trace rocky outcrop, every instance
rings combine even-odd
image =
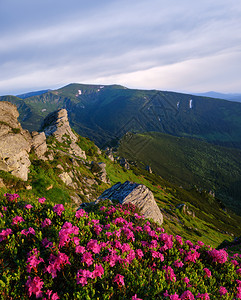
[[[102,169],[101,170],[99,174],[99,179],[103,182],[109,184],[110,184],[110,181],[107,174],[106,169],[106,164],[102,162],[98,164],[100,165],[98,166]]]
[[[97,203],[101,200],[107,199],[114,200],[118,200],[121,204],[130,203],[134,204],[135,206],[139,208],[141,212],[146,218],[150,218],[161,225],[163,222],[163,216],[158,206],[157,205],[153,195],[151,191],[144,185],[135,183],[128,181],[124,182],[126,183],[121,184],[120,182],[103,192],[101,196],[97,199],[95,203]]]
[[[129,170],[130,168],[130,166],[128,162],[125,158],[121,158],[119,161],[120,165],[126,169]]]
[[[46,160],[45,156],[44,155],[47,151],[48,150],[46,142],[46,137],[44,132],[37,132],[35,131],[31,133],[32,137],[32,147],[35,152],[35,153],[39,159],[43,159]]]
[[[31,165],[29,158],[29,153],[31,149],[32,140],[31,136],[27,130],[23,130],[20,124],[17,119],[19,115],[18,111],[16,106],[8,102],[0,102],[0,169],[9,172],[15,176],[25,181],[28,179],[29,166]]]
[[[73,154],[73,155],[86,159],[86,157],[85,152],[75,143],[79,140],[78,139],[77,135],[73,132],[69,124],[68,117],[66,109],[60,109],[58,110],[53,112],[48,115],[44,120],[42,124],[41,130],[43,130],[46,136],[48,136],[52,135],[56,138],[58,142],[62,143],[67,142],[69,150],[68,149],[69,154]]]

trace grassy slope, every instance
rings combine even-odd
[[[240,185],[241,179],[241,151],[234,149],[225,148],[192,139],[176,137],[158,133],[148,133],[144,134],[127,134],[121,141],[118,151],[120,155],[134,161],[138,161],[139,168],[149,164],[154,172],[166,179],[172,182],[189,188],[195,186],[202,187],[207,190],[215,191],[216,195],[230,208],[241,213]]]

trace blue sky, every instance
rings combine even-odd
[[[16,94],[33,90],[56,88],[72,82],[106,84],[121,84],[131,88],[168,90],[188,92],[204,92],[212,90],[225,93],[232,92],[241,92],[241,1],[233,0],[204,0],[200,1],[186,0],[128,0],[91,0],[87,1],[77,0],[0,0],[0,95],[7,94]]]

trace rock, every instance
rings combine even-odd
[[[6,187],[2,178],[0,178],[0,188],[2,188]]]
[[[50,186],[46,188],[46,192],[47,191],[53,188],[53,187],[52,183]]]
[[[23,130],[20,124],[17,119],[19,115],[18,111],[16,106],[8,102],[1,101],[0,104],[0,169],[9,172],[13,175],[27,182],[28,177],[30,162],[29,157],[29,153],[31,148],[32,140],[31,136],[27,130]]]
[[[148,164],[145,168],[145,170],[146,170],[151,174],[152,174],[152,170],[150,166]]]
[[[69,124],[68,117],[66,109],[60,109],[58,110],[53,112],[48,115],[44,120],[40,129],[44,131],[46,136],[48,136],[52,135],[61,143],[66,142],[69,144],[70,150],[70,154],[86,159],[86,155],[85,152],[75,143],[79,140],[78,139],[77,135],[73,132]]]
[[[67,185],[68,185],[72,184],[72,180],[70,176],[67,172],[63,172],[65,173],[61,173],[59,176],[60,179]]]
[[[126,169],[129,170],[130,168],[130,166],[128,162],[125,158],[121,158],[119,161],[120,165]]]
[[[101,162],[98,164],[101,169],[101,170],[98,177],[99,177],[100,180],[105,183],[110,184],[110,180],[109,180],[105,167],[106,169],[106,164],[102,162]]]
[[[95,203],[97,203],[103,199],[118,200],[122,204],[129,203],[133,204],[140,209],[141,213],[147,218],[151,218],[160,225],[163,223],[163,216],[158,206],[157,205],[153,195],[151,191],[144,185],[135,183],[128,181],[124,182],[126,183],[121,184],[120,182],[103,192],[101,196],[97,199]]]
[[[39,159],[47,159],[44,156],[44,155],[47,151],[48,150],[46,142],[46,136],[44,132],[41,132],[39,133],[35,131],[31,133],[32,137],[32,147],[35,152],[35,153]]]
[[[113,154],[112,149],[107,148],[105,152],[105,153],[110,160],[114,162],[114,158]]]
[[[70,195],[70,197],[74,203],[78,206],[81,205],[82,201],[80,197],[79,197],[77,193],[72,194],[74,195]]]
[[[26,190],[32,190],[32,186],[30,185],[28,185],[24,188],[26,188]]]

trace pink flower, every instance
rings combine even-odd
[[[47,226],[51,225],[52,222],[51,221],[49,218],[45,218],[45,219],[41,224],[42,228],[43,228]]]
[[[101,246],[99,245],[97,240],[95,240],[91,239],[87,244],[86,248],[88,249],[86,250],[90,250],[94,253],[99,253],[101,249]]]
[[[25,222],[25,221],[21,216],[17,216],[12,219],[13,221],[12,220],[12,225],[19,224],[17,223]]]
[[[87,264],[87,266],[89,266],[93,264],[93,258],[91,253],[89,252],[84,252],[82,258],[81,262],[82,260],[82,262]]]
[[[207,274],[204,276],[208,277],[211,277],[212,276],[211,272],[208,268],[204,268],[203,271]]]
[[[29,275],[27,280],[26,285],[28,289],[28,293],[31,298],[32,293],[33,294],[37,297],[35,298],[39,298],[43,296],[43,294],[41,290],[44,284],[42,280],[37,276],[32,279]]]
[[[0,242],[1,242],[6,239],[6,238],[8,235],[12,234],[12,229],[8,228],[5,230],[3,229],[0,234]]]
[[[190,300],[194,300],[195,299],[193,294],[188,290],[189,291],[185,291],[181,296],[181,300],[189,299]]]
[[[55,293],[54,294],[52,290],[47,290],[46,295],[48,296],[48,300],[56,300],[60,299],[58,296],[57,292]],[[46,299],[45,297],[43,300]]]
[[[166,266],[166,264],[162,269],[166,271],[165,273],[165,277],[167,281],[176,281],[176,276],[173,270],[170,266]]]
[[[35,230],[31,227],[27,230],[28,229],[24,229],[21,231],[21,235],[22,234],[26,236],[30,234],[35,235]]]
[[[43,204],[46,200],[43,196],[42,198],[39,198],[38,201],[39,203]]]
[[[199,298],[205,300],[210,300],[210,298],[208,294],[208,293],[201,294],[199,292],[196,298]]]
[[[219,290],[219,292],[220,296],[224,295],[228,292],[226,288],[222,286],[221,286]]]
[[[182,279],[186,284],[190,282],[188,281],[190,281],[188,277],[186,277]]]
[[[53,278],[57,277],[57,271],[60,271],[63,266],[67,264],[72,264],[69,261],[69,257],[64,253],[58,252],[57,256],[56,256],[51,253],[50,256],[49,261],[49,265],[46,269],[46,271],[52,275],[52,279]]]
[[[56,213],[57,213],[58,216],[61,216],[62,212],[65,211],[63,204],[57,204],[53,207],[53,211]]]
[[[80,209],[76,211],[75,217],[79,219],[80,218],[86,216],[87,218],[88,214],[85,210],[81,209]]]
[[[214,263],[215,262],[222,264],[226,262],[228,258],[228,253],[224,250],[223,249],[219,250],[214,249],[209,251],[208,250],[208,254],[212,257]]]
[[[89,278],[93,278],[93,276],[92,272],[88,271],[90,270],[80,269],[77,273],[76,280],[77,284],[81,284],[83,286],[87,284],[88,283],[87,280]]]
[[[192,262],[196,262],[196,260],[200,257],[200,253],[199,253],[195,250],[191,249],[193,250],[190,250],[184,260],[186,262],[190,261]]]
[[[4,195],[8,201],[13,202],[15,200],[16,203],[18,201],[15,199],[19,198],[19,195],[17,194],[11,194],[8,193],[4,194]]]
[[[25,208],[30,210],[30,209],[34,207],[30,204],[28,204],[24,206],[26,207]]]
[[[117,283],[119,285],[125,286],[123,285],[125,285],[124,280],[124,276],[120,275],[121,274],[117,274],[114,279],[113,281]]]
[[[80,245],[76,246],[75,251],[77,253],[81,253],[82,254],[86,251],[84,246],[78,246]]]
[[[38,248],[34,248],[33,250],[28,253],[27,266],[27,272],[31,273],[31,269],[32,269],[36,270],[39,263],[44,262],[44,260],[40,257],[39,256],[40,252],[36,249]]]
[[[97,263],[93,272],[92,271],[93,278],[99,277],[101,278],[104,273],[104,269],[101,264],[98,265]]]
[[[182,268],[184,264],[180,261],[179,260],[175,260],[177,261],[173,261],[175,262],[173,263],[175,267],[180,268]]]
[[[137,297],[137,294],[133,295],[135,296],[132,296],[131,300],[142,300],[142,299]]]
[[[141,249],[137,249],[136,252],[137,255],[140,260],[144,255]]]
[[[197,242],[200,247],[203,247],[204,245],[205,244],[201,241],[199,241]]]
[[[178,297],[180,296],[175,292],[175,294],[171,295],[169,295],[170,299],[171,300],[178,300],[182,299]]]
[[[45,237],[42,241],[42,245],[46,248],[54,246],[53,245],[53,243],[51,242]]]

